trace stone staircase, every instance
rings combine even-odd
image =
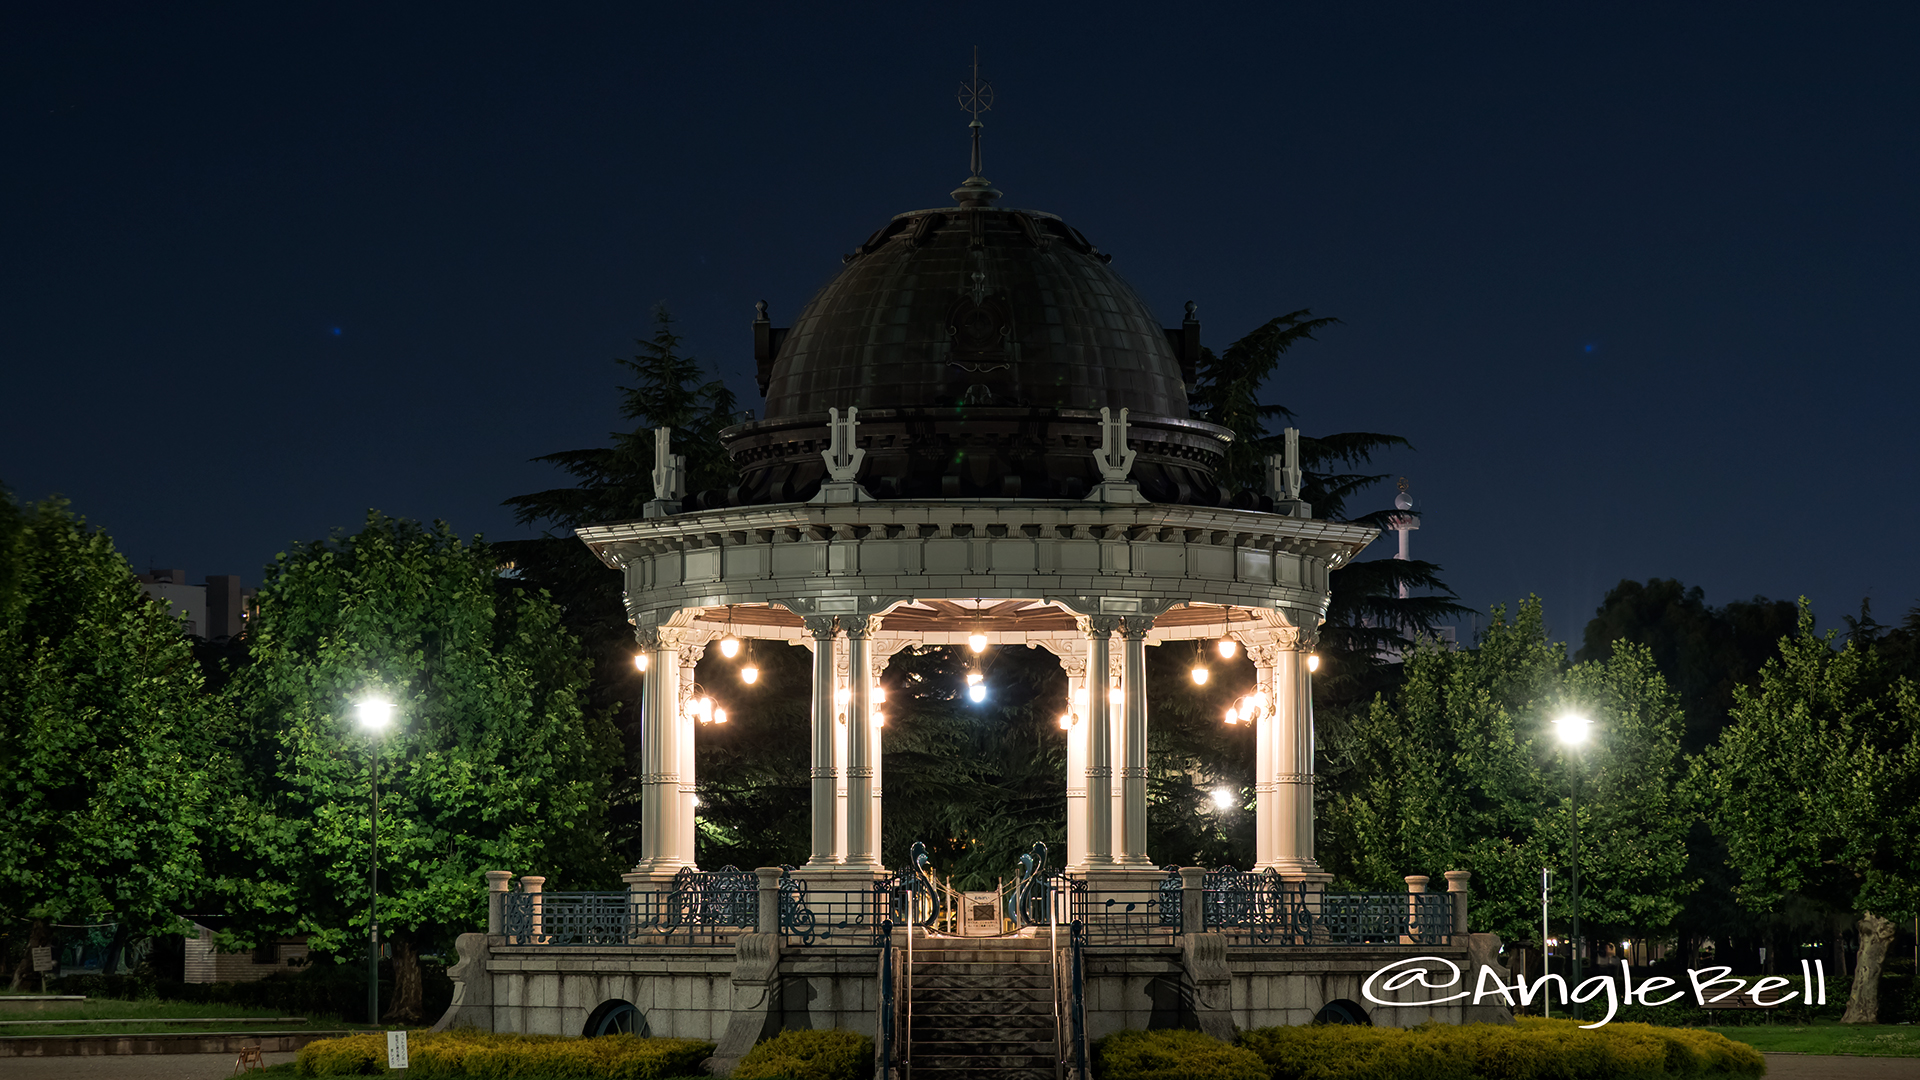
[[[911,1075],[917,1080],[945,1077],[987,1080],[1053,1080],[1055,1073],[1055,1025],[1047,938],[1043,935],[996,938],[915,938],[911,1004]]]

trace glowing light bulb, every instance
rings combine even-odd
[[[886,700],[886,695],[883,687],[876,685],[870,689],[870,700],[876,704],[883,704]]]
[[[1566,714],[1554,721],[1562,742],[1571,745],[1581,744],[1586,740],[1591,722],[1588,718],[1575,714]]]
[[[1193,682],[1197,685],[1203,686],[1207,683],[1209,676],[1209,669],[1203,666],[1197,665],[1191,669],[1191,677]]]
[[[1089,695],[1087,689],[1083,687],[1076,689],[1073,693],[1073,708],[1076,713],[1084,714],[1089,700]]]
[[[835,699],[837,704],[843,706],[847,705],[851,699],[851,690],[847,688],[842,688],[837,690]]]
[[[1268,703],[1267,695],[1262,691],[1257,691],[1252,695],[1251,700],[1257,710],[1264,710]]]
[[[987,646],[988,642],[987,638],[983,633],[975,632],[968,637],[968,645],[972,652],[977,654],[982,653]]]
[[[391,721],[394,705],[383,698],[372,697],[357,703],[356,708],[361,726],[369,731],[376,732],[384,730]]]
[[[649,657],[645,652],[634,656],[634,662],[636,670],[643,673],[648,670],[649,662]]]
[[[741,646],[739,639],[730,635],[720,642],[720,651],[723,657],[731,659],[739,654]]]
[[[1307,665],[1309,672],[1317,672],[1320,663],[1320,659],[1317,654],[1310,654],[1307,659]]]
[[[1124,693],[1121,687],[1116,686],[1109,689],[1108,699],[1110,704],[1119,705],[1124,703]]]
[[[983,702],[986,697],[986,687],[980,683],[975,683],[969,687],[968,695],[971,700],[976,703]]]
[[[1237,708],[1233,706],[1229,706],[1225,714],[1225,719],[1228,724],[1238,725],[1239,721],[1239,713]]]
[[[884,713],[878,710],[874,710],[871,714],[871,722],[874,727],[884,727],[885,723],[885,718]]]
[[[966,682],[971,687],[979,684],[983,681],[983,677],[978,671],[969,671],[966,677]]]
[[[1069,713],[1064,713],[1059,716],[1058,722],[1060,727],[1063,731],[1071,729],[1072,723],[1072,715]]]
[[[1233,659],[1237,652],[1237,642],[1229,638],[1222,638],[1217,645],[1218,653],[1224,659]]]
[[[740,674],[743,682],[751,685],[756,683],[759,673],[759,668],[751,664],[742,668]]]
[[[712,712],[712,722],[716,724],[724,724],[728,722],[729,717],[727,711],[723,708],[714,708]]]
[[[1233,807],[1237,801],[1233,792],[1229,788],[1221,787],[1214,790],[1211,794],[1212,801],[1217,809],[1226,810]]]

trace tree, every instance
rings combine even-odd
[[[1861,914],[1859,947],[1852,992],[1843,1023],[1875,1023],[1879,973],[1896,924],[1920,908],[1920,887],[1913,875],[1920,862],[1920,695],[1905,677],[1884,681],[1883,664],[1867,640],[1851,640],[1836,652],[1833,631],[1816,636],[1810,607],[1802,600],[1796,632],[1780,642],[1780,655],[1763,666],[1757,686],[1736,688],[1732,723],[1695,766],[1695,780],[1711,798],[1711,827],[1725,842],[1739,882],[1735,894],[1750,911],[1775,911],[1791,893],[1805,893]]]
[[[1792,632],[1797,616],[1793,603],[1757,597],[1715,608],[1706,604],[1703,589],[1687,587],[1677,580],[1652,578],[1644,583],[1624,579],[1609,591],[1583,633],[1583,644],[1575,659],[1583,661],[1604,659],[1618,641],[1632,642],[1648,649],[1680,700],[1688,718],[1683,747],[1691,755],[1711,744],[1728,721],[1736,687],[1751,681],[1774,653],[1781,638]]]
[[[1380,696],[1346,739],[1326,750],[1357,781],[1334,799],[1322,821],[1328,867],[1353,886],[1397,892],[1406,873],[1437,876],[1452,868],[1472,871],[1476,922],[1512,940],[1531,939],[1537,913],[1531,901],[1542,866],[1569,869],[1572,787],[1578,783],[1583,927],[1596,935],[1663,930],[1677,914],[1683,897],[1697,884],[1685,877],[1685,837],[1695,811],[1679,788],[1686,764],[1679,750],[1680,710],[1645,649],[1624,646],[1604,661],[1568,666],[1564,646],[1547,640],[1541,604],[1529,599],[1511,624],[1500,607],[1476,647],[1459,651],[1420,643],[1406,662],[1406,681],[1395,693]],[[1582,750],[1570,753],[1557,744],[1551,722],[1569,710],[1594,720],[1593,738]]]
[[[484,870],[550,873],[579,887],[611,882],[601,812],[615,743],[605,721],[584,709],[587,664],[550,601],[496,574],[496,558],[483,543],[463,544],[442,522],[428,528],[370,513],[363,531],[278,555],[261,590],[248,664],[232,680],[227,693],[241,724],[235,748],[253,766],[254,786],[233,817],[234,845],[254,862],[252,873],[229,880],[229,899],[247,932],[306,932],[315,950],[345,959],[367,937],[372,738],[380,739],[380,923],[394,950],[395,989],[388,1020],[422,1020],[418,956],[484,921]],[[355,726],[355,702],[380,695],[396,705],[393,728],[372,737]]]
[[[21,509],[0,491],[0,780],[0,917],[31,920],[30,947],[48,946],[53,922],[116,922],[121,935],[178,931],[179,917],[203,885],[202,840],[207,832],[222,715],[202,694],[201,676],[177,619],[142,595],[128,566],[105,533],[88,527],[57,498]],[[25,962],[12,979],[18,988]]]
[[[637,342],[638,354],[614,361],[634,378],[635,385],[619,387],[621,417],[636,422],[634,429],[610,433],[611,446],[558,452],[534,460],[556,465],[575,479],[577,484],[505,499],[519,523],[544,525],[547,536],[497,544],[527,587],[546,591],[560,607],[564,626],[581,641],[593,665],[587,695],[590,709],[607,712],[627,749],[609,797],[609,824],[615,849],[630,865],[639,858],[638,771],[640,678],[629,662],[634,648],[618,578],[572,535],[583,524],[638,519],[653,496],[654,427],[673,427],[673,451],[687,457],[689,501],[697,505],[700,493],[735,484],[738,474],[720,444],[720,431],[737,420],[736,398],[720,378],[705,379],[698,361],[681,353],[683,342],[666,307],[658,305],[652,338]]]

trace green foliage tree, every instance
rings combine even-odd
[[[389,1020],[420,1022],[419,953],[484,924],[484,870],[542,871],[579,886],[612,883],[601,814],[614,742],[606,723],[584,709],[587,664],[551,602],[497,575],[497,558],[480,541],[464,545],[442,522],[428,528],[372,513],[360,533],[302,546],[275,559],[261,590],[249,661],[228,686],[228,696],[241,723],[235,744],[254,785],[234,814],[235,846],[253,862],[251,872],[229,880],[229,901],[255,932],[306,932],[315,950],[345,958],[367,937],[372,739],[380,740],[380,923],[394,947],[395,988]],[[396,705],[392,729],[372,736],[356,727],[355,702],[381,694]]]
[[[0,495],[0,727],[0,918],[31,920],[29,946],[48,946],[54,922],[116,922],[122,935],[178,931],[179,917],[203,887],[202,836],[207,832],[222,715],[202,693],[201,675],[177,619],[142,595],[128,566],[104,532],[87,527],[59,498],[20,508],[9,493]],[[25,961],[12,980],[19,987]]]
[[[1920,694],[1907,678],[1884,679],[1884,663],[1867,641],[1850,641],[1837,652],[1832,645],[1836,633],[1816,634],[1810,609],[1802,600],[1796,632],[1780,642],[1780,655],[1761,670],[1758,686],[1736,688],[1732,724],[1695,765],[1695,781],[1709,797],[1711,827],[1726,843],[1741,903],[1753,911],[1773,911],[1792,893],[1813,894],[1840,908],[1860,912],[1860,941],[1852,994],[1842,1022],[1871,1024],[1877,1020],[1879,974],[1897,923],[1920,909],[1920,744]]]
[[[1582,927],[1596,935],[1659,932],[1673,920],[1695,882],[1685,876],[1685,837],[1696,810],[1679,788],[1686,766],[1678,744],[1682,718],[1676,701],[1645,649],[1623,645],[1606,660],[1568,666],[1564,647],[1547,640],[1541,604],[1529,599],[1511,623],[1499,607],[1476,648],[1455,650],[1421,644],[1407,660],[1405,685],[1378,699],[1342,742],[1327,749],[1359,781],[1333,800],[1321,822],[1327,864],[1347,883],[1377,890],[1401,889],[1404,874],[1472,870],[1476,923],[1513,940],[1534,939],[1538,874],[1542,866],[1568,870],[1575,782],[1581,833]],[[1570,710],[1594,720],[1592,739],[1576,752],[1558,746],[1551,722]]]

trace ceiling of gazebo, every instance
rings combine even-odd
[[[915,637],[931,644],[959,643],[974,633],[985,634],[993,644],[1016,644],[1035,637],[1077,637],[1076,616],[1051,601],[1023,599],[1001,600],[936,599],[914,601],[898,606],[881,618],[877,636],[885,638]],[[1213,637],[1278,625],[1271,611],[1203,604],[1181,604],[1156,617],[1149,642]],[[797,639],[807,635],[802,619],[780,605],[759,604],[697,608],[690,621],[695,628],[717,633],[731,632],[741,637]]]

